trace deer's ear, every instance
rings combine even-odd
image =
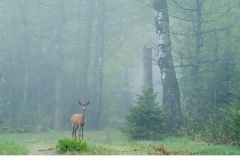
[[[79,103],[79,105],[83,106],[82,105],[82,100],[80,100]]]
[[[90,103],[90,101],[87,101],[86,105],[87,107]]]

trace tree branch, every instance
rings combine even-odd
[[[138,1],[153,9],[153,6],[150,5],[143,0],[136,0]]]
[[[224,13],[218,17],[214,19],[210,20],[203,20],[202,23],[205,23],[214,22],[226,15],[229,11],[237,6],[238,5],[234,6],[230,8],[228,8],[228,10]]]
[[[178,2],[175,1],[177,0],[170,0],[174,3],[180,8],[184,10],[192,11],[196,11],[196,9],[190,9],[182,7]]]
[[[221,31],[229,28],[233,26],[239,21],[240,17],[239,17],[235,22],[227,26],[222,28],[216,29],[205,31],[202,32],[201,35],[208,33]]]

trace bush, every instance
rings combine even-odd
[[[83,151],[87,150],[88,147],[86,142],[80,140],[79,142],[77,139],[68,139],[64,138],[66,139],[62,139],[58,141],[57,150],[58,153],[61,154],[68,152],[76,152]]]
[[[143,89],[141,95],[137,95],[137,98],[135,102],[135,106],[130,106],[129,111],[130,109],[130,114],[126,116],[126,124],[125,128],[120,128],[121,132],[125,134],[126,136],[132,140],[155,140],[161,138],[161,134],[165,132],[165,114],[162,108],[156,101],[157,94],[151,91],[152,90]]]
[[[235,145],[240,146],[240,102],[239,100],[235,100],[231,105],[226,111],[226,121],[228,125],[228,132],[226,136],[227,136],[231,143]]]
[[[210,114],[206,124],[205,129],[202,134],[202,136],[205,141],[210,141],[219,144],[229,144],[229,143],[240,147],[240,98],[240,84],[238,87],[234,88],[230,93],[234,96],[232,100],[226,105],[224,105],[220,107],[211,115]]]

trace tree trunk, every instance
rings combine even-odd
[[[62,89],[61,91],[62,85],[62,71],[64,54],[63,45],[63,28],[65,23],[64,12],[64,0],[62,0],[61,3],[61,5],[58,14],[59,14],[59,18],[57,24],[58,25],[57,28],[58,32],[56,33],[58,34],[55,41],[56,43],[56,47],[57,59],[58,59],[55,65],[55,87],[55,114],[54,125],[54,129],[59,130],[60,130],[61,126],[62,116]]]
[[[153,49],[149,48],[144,47],[142,50],[142,72],[143,84],[143,88],[149,90],[153,91],[152,73],[152,50]]]
[[[131,97],[129,96],[131,96],[129,92],[129,87],[130,89],[129,82],[128,71],[128,67],[126,63],[125,64],[123,63],[122,65],[124,69],[123,70],[124,86],[127,89],[125,90],[124,90],[122,94],[123,94],[123,108],[120,110],[122,111],[121,114],[122,112],[121,116],[122,118],[126,118],[125,117],[128,113],[128,105],[129,107]]]
[[[87,3],[87,13],[86,11],[88,18],[87,17],[86,34],[86,40],[85,55],[81,58],[82,62],[81,70],[80,85],[81,92],[80,93],[80,99],[86,99],[87,97],[87,87],[88,75],[89,65],[91,50],[91,45],[92,31],[93,13],[93,8],[94,4],[93,0],[88,0]]]
[[[202,6],[201,0],[196,0],[196,27],[196,37],[195,41],[196,45],[195,52],[195,61],[193,71],[193,79],[194,77],[193,84],[193,107],[192,114],[196,115],[199,109],[200,105],[199,89],[200,89],[199,83],[199,79],[200,59],[200,51],[202,44],[202,19],[201,14],[202,16],[201,7],[202,9],[201,4]]]
[[[97,51],[97,57],[96,62],[97,60],[96,71],[97,80],[96,102],[96,119],[95,124],[96,124],[95,128],[98,129],[100,129],[100,121],[102,110],[102,95],[103,77],[103,67],[104,49],[104,38],[105,38],[104,34],[104,30],[105,22],[104,23],[105,17],[105,0],[101,0],[99,3],[100,9],[99,19],[98,28],[98,36],[99,34],[98,40],[99,40],[96,47]]]
[[[27,115],[26,103],[27,101],[28,84],[29,82],[29,51],[28,52],[29,48],[28,49],[29,43],[28,28],[27,15],[26,0],[23,0],[22,7],[22,16],[24,31],[24,35],[23,39],[24,45],[23,53],[25,66],[24,71],[25,72],[24,75],[23,98],[22,102],[23,110],[23,116],[26,117]]]
[[[62,99],[61,101],[62,95],[61,90],[62,86],[61,77],[62,79],[61,74],[61,70],[60,66],[58,66],[55,72],[56,72],[56,73],[55,77],[56,75],[55,88],[55,111],[54,128],[56,130],[60,130],[61,126],[62,114]]]
[[[158,40],[157,51],[159,55],[158,65],[160,69],[161,74],[162,86],[163,89],[162,94],[162,102],[163,106],[167,112],[167,123],[168,129],[171,133],[181,128],[182,122],[182,115],[180,103],[180,94],[178,82],[176,77],[176,73],[174,67],[171,52],[171,43],[169,31],[169,20],[167,4],[166,0],[154,0],[153,5],[156,15],[155,19],[155,23]]]

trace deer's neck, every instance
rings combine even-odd
[[[85,112],[84,110],[81,114],[84,119],[85,117]]]
[[[83,116],[81,116],[82,120],[82,124],[83,126],[86,122],[85,117],[85,112],[83,111],[81,115]]]

